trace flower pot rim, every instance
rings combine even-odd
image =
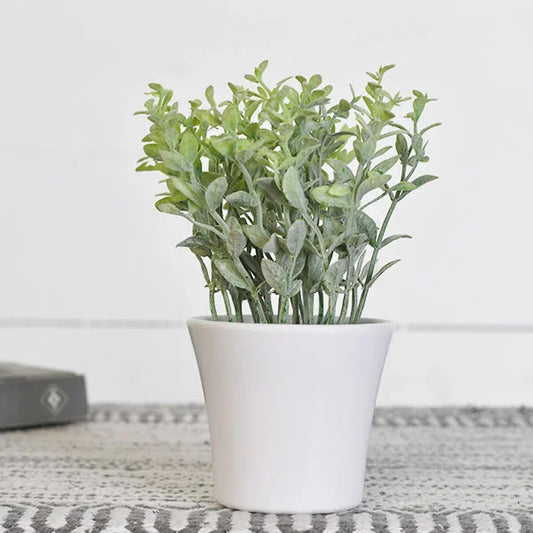
[[[374,318],[363,318],[358,324],[295,324],[289,323],[285,324],[273,323],[256,323],[252,321],[250,315],[246,315],[243,322],[229,322],[225,316],[220,316],[220,320],[214,320],[209,316],[200,316],[190,318],[187,322],[188,327],[195,326],[213,328],[221,328],[244,329],[249,330],[256,329],[260,330],[271,329],[284,329],[289,328],[305,330],[315,330],[319,329],[324,330],[343,330],[356,328],[359,329],[366,329],[389,328],[394,329],[395,325],[392,321]]]

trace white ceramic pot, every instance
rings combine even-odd
[[[323,513],[349,509],[358,506],[362,499],[367,445],[378,387],[393,327],[390,322],[369,319],[358,325],[290,325],[216,322],[206,318],[193,318],[188,324],[197,359],[204,391],[211,439],[216,500],[227,507],[250,511],[281,513]]]

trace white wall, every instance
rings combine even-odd
[[[224,93],[226,80],[238,80],[263,58],[270,58],[269,79],[276,80],[295,73],[320,73],[341,92],[352,82],[362,88],[364,71],[390,62],[398,65],[389,82],[405,93],[415,86],[439,98],[431,115],[446,124],[431,135],[431,171],[443,178],[410,198],[397,215],[391,229],[413,234],[415,239],[397,244],[396,253],[404,260],[374,288],[367,314],[392,318],[402,326],[394,341],[380,396],[380,403],[533,403],[533,323],[530,232],[533,185],[530,170],[533,76],[530,67],[532,4],[523,0],[503,3],[474,1],[290,2],[274,0],[262,4],[242,1],[62,2],[4,2],[0,19],[0,152],[0,358],[74,368],[86,372],[92,400],[198,401],[201,393],[189,343],[180,324],[187,316],[207,313],[207,299],[194,258],[173,246],[190,230],[184,222],[155,212],[152,199],[158,188],[155,175],[133,173],[146,123],[131,114],[142,106],[146,83],[157,80],[171,87],[181,102],[201,96],[208,83]]]

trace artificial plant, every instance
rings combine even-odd
[[[149,133],[143,138],[145,156],[136,170],[162,172],[166,190],[156,202],[157,210],[183,217],[192,223],[192,235],[177,245],[188,248],[197,256],[208,288],[212,319],[218,320],[217,301],[220,294],[228,321],[243,321],[243,303],[248,302],[255,323],[359,323],[370,289],[377,279],[399,260],[378,265],[378,253],[386,246],[409,235],[387,235],[387,226],[396,207],[412,192],[437,177],[428,174],[416,175],[420,164],[427,162],[425,133],[439,124],[420,125],[424,109],[431,98],[415,89],[413,99],[390,93],[382,87],[384,74],[394,66],[389,64],[370,74],[364,95],[358,96],[351,86],[351,97],[332,104],[328,98],[333,86],[323,84],[321,76],[295,76],[296,88],[289,77],[270,87],[263,79],[267,60],[244,77],[252,84],[251,89],[230,83],[231,97],[217,104],[212,85],[205,90],[206,103],[192,99],[189,112],[181,113],[176,102],[172,102],[172,91],[152,82],[144,111],[151,124]],[[389,203],[382,223],[376,224],[366,209],[377,201]],[[412,99],[404,124],[397,121],[395,110]]]

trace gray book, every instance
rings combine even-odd
[[[0,429],[62,423],[84,420],[87,414],[87,402],[85,382],[84,376],[73,372],[36,367],[13,363],[0,362]]]

